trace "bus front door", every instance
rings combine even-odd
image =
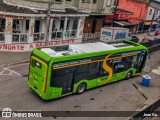
[[[144,55],[138,55],[137,58],[136,73],[140,73],[142,70],[144,63],[145,58]]]

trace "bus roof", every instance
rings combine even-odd
[[[71,55],[75,54],[90,53],[95,52],[106,51],[113,50],[117,50],[121,48],[126,48],[133,47],[135,46],[131,44],[127,44],[123,42],[123,43],[112,44],[108,44],[101,42],[96,42],[94,43],[88,43],[78,44],[68,45],[68,49],[67,49],[63,51],[55,51],[54,49],[50,48],[41,48],[41,52],[42,51],[52,57],[61,56]]]

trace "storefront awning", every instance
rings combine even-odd
[[[151,22],[144,22],[144,25],[151,25]],[[152,22],[152,25],[159,24],[156,22]]]
[[[132,23],[123,21],[115,21],[113,22],[121,26],[132,26],[136,25],[136,23]]]

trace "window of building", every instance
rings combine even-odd
[[[90,3],[90,0],[82,0],[82,3]]]
[[[62,0],[55,0],[52,2],[58,3],[62,3]]]
[[[96,4],[97,2],[97,0],[92,0],[94,1],[92,2]]]
[[[110,7],[112,3],[112,0],[107,0],[106,5],[108,7]]]
[[[4,42],[4,38],[5,26],[5,19],[0,19],[0,42]]]
[[[26,29],[28,32],[29,28],[29,20],[26,20]]]
[[[155,15],[158,15],[158,9],[155,9]]]
[[[64,28],[64,20],[61,20],[60,25],[60,30],[63,30]]]
[[[69,30],[70,20],[67,20],[67,28],[65,29]]]
[[[12,30],[12,42],[15,43],[26,43],[28,38],[28,34],[26,33],[27,29],[27,20],[25,23],[25,20],[23,20],[13,19],[13,23],[12,27],[13,25]],[[25,28],[24,29],[24,25],[22,24],[26,24]]]
[[[149,9],[149,15],[153,14],[152,13],[152,9]]]
[[[78,26],[78,21],[79,20],[75,19],[73,25],[73,30],[76,30]]]

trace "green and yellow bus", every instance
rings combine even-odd
[[[113,82],[124,79],[128,79],[133,76],[138,75],[143,71],[145,64],[148,52],[147,48],[137,43],[132,42],[127,40],[120,43],[114,44],[108,44],[101,42],[89,43],[68,45],[68,46],[44,48],[36,48],[32,51],[30,60],[30,64],[28,82],[28,86],[37,94],[43,99],[46,100],[54,99],[74,93],[81,94],[86,90],[107,84]]]

